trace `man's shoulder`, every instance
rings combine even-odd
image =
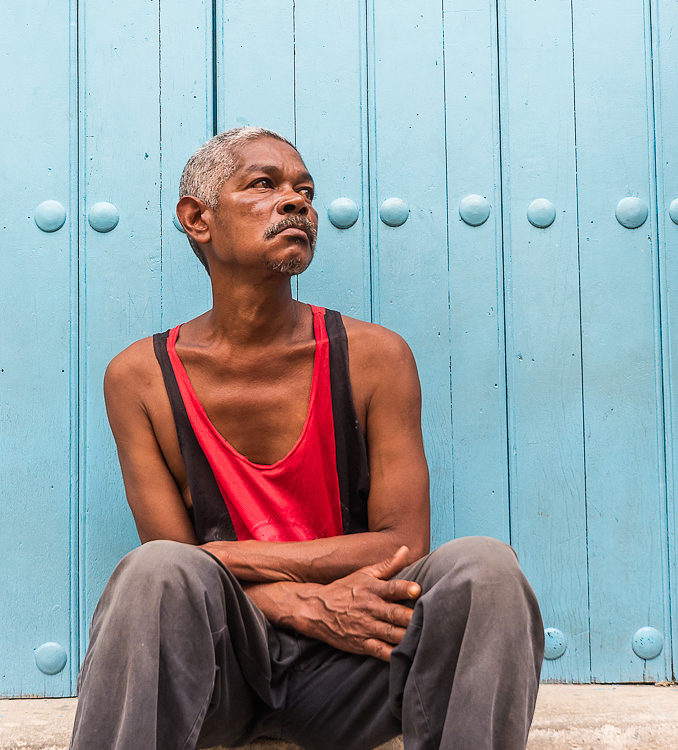
[[[106,394],[123,392],[140,396],[150,388],[157,386],[160,372],[155,356],[152,336],[148,336],[132,343],[113,358],[107,366],[104,378],[104,389]]]
[[[400,334],[381,325],[350,317],[342,314],[342,319],[347,334],[350,359],[358,358],[367,362],[379,362],[381,367],[399,362],[412,360],[412,354],[409,346],[405,340]]]

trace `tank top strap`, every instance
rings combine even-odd
[[[228,509],[222,499],[214,473],[198,441],[189,419],[176,377],[169,358],[167,343],[170,334],[177,335],[177,328],[160,333],[156,333],[153,337],[154,352],[160,367],[171,407],[181,454],[184,461],[193,507],[189,513],[199,543],[210,541],[235,541],[237,537]]]

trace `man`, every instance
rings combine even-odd
[[[74,750],[180,748],[243,744],[259,736],[285,738],[306,748],[370,749],[402,731],[406,748],[524,748],[536,698],[543,648],[543,630],[537,603],[510,546],[486,537],[457,539],[429,554],[428,476],[420,425],[420,389],[414,360],[405,342],[392,331],[293,300],[290,279],[312,261],[317,231],[313,181],[295,147],[275,132],[250,127],[232,129],[213,138],[191,157],[182,176],[177,215],[213,283],[213,309],[167,333],[133,343],[110,363],[104,385],[108,414],[117,445],[127,495],[143,545],[120,561],[93,616],[90,644],[80,676],[80,696],[72,744]]]

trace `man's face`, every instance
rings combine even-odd
[[[220,259],[244,267],[259,268],[263,266],[270,271],[290,275],[297,274],[306,269],[312,260],[317,232],[317,213],[311,204],[314,190],[313,180],[296,150],[285,143],[272,138],[264,137],[245,143],[239,150],[239,163],[235,172],[222,186],[211,230],[212,249],[216,262]]]

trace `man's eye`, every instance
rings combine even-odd
[[[268,178],[261,178],[253,183],[252,182],[252,187],[262,186],[266,187],[270,187],[272,184],[271,180]],[[263,186],[262,183],[266,183]]]
[[[312,188],[308,187],[303,187],[299,189],[299,192],[304,193],[305,193],[307,197],[309,200],[313,200],[314,194],[314,192]]]

